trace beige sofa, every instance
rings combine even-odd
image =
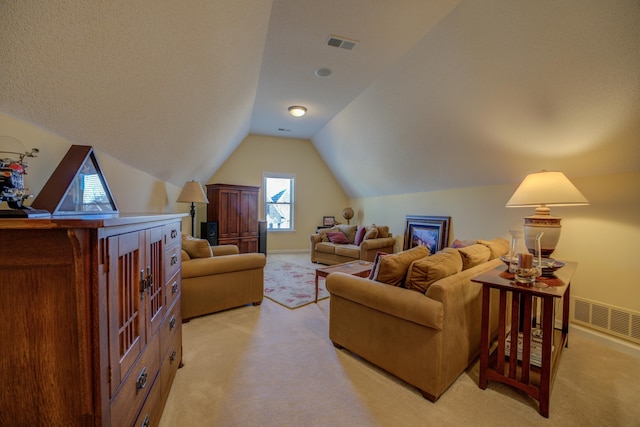
[[[194,239],[189,236],[183,236],[182,251],[182,319],[186,322],[195,317],[249,304],[260,305],[263,299],[265,255],[261,253],[246,253],[240,254],[237,246],[233,245],[210,246],[206,240]]]
[[[310,235],[311,262],[332,265],[358,260],[373,261],[378,252],[393,253],[395,241],[387,226],[377,226],[373,224],[369,226],[345,225],[340,225],[327,229],[323,229],[316,233]],[[344,243],[335,243],[330,240],[328,236],[336,232],[342,233],[347,241]],[[362,234],[361,242],[357,238],[358,233]]]
[[[412,385],[418,388],[425,398],[435,402],[479,354],[481,314],[481,285],[471,282],[471,278],[500,265],[499,256],[508,252],[509,244],[505,239],[494,239],[458,249],[449,248],[437,254],[425,257],[423,253],[415,253],[416,248],[383,258],[376,266],[378,278],[398,284],[394,286],[374,280],[352,276],[342,273],[332,273],[327,278],[327,288],[330,293],[330,338],[337,348],[345,348]],[[492,319],[497,320],[497,306],[493,304]],[[492,324],[494,334],[498,330],[495,320]],[[388,257],[398,257],[383,264]]]

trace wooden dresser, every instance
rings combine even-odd
[[[30,219],[0,219],[0,299],[3,303],[0,332],[0,379],[0,426],[152,426],[157,425],[182,356],[180,247],[182,214],[134,216]]]
[[[207,208],[207,222],[218,222],[218,245],[231,244],[236,245],[241,253],[258,252],[259,235],[258,222],[259,191],[260,187],[220,184],[208,184],[207,189],[207,197],[209,201]]]

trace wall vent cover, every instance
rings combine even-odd
[[[327,45],[347,50],[351,50],[357,45],[358,41],[335,35],[330,35],[327,42]]]
[[[640,313],[633,311],[589,300],[575,297],[571,297],[573,304],[573,310],[571,310],[572,321],[578,324],[585,326],[640,344]]]

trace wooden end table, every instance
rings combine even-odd
[[[319,277],[323,277],[326,278],[330,273],[337,272],[341,272],[360,277],[368,277],[372,267],[373,263],[368,261],[364,261],[360,260],[329,266],[320,267],[316,269],[315,278],[315,289],[316,293],[315,298],[316,303],[318,300],[318,292],[319,290],[318,285]]]
[[[554,278],[547,280],[542,278],[532,286],[517,284],[504,265],[475,277],[471,281],[483,284],[479,385],[482,390],[486,389],[488,380],[502,382],[523,391],[538,401],[540,414],[548,419],[551,388],[563,348],[568,344],[568,329],[570,298],[570,282],[577,266],[575,262],[566,262],[565,266],[556,271]],[[490,307],[491,289],[499,289],[499,308],[497,348],[490,352]],[[532,346],[532,331],[536,329],[531,320],[537,316],[533,298],[540,298],[542,303],[541,340],[535,338]],[[562,311],[562,324],[560,330],[554,327],[555,318],[554,303],[559,297],[563,300]],[[511,313],[516,313],[508,321],[507,294],[511,294]],[[514,331],[519,331],[522,335],[522,339],[510,339],[509,335],[518,336]],[[507,338],[510,346],[508,355],[506,350]],[[537,353],[531,349],[537,346]],[[536,363],[532,364],[534,358]]]

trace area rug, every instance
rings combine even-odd
[[[312,303],[315,299],[315,270],[284,261],[275,260],[277,261],[268,261],[264,270],[264,296],[288,308],[293,309]],[[319,293],[318,300],[328,298],[329,294],[325,287],[324,279],[320,277],[319,284]]]

